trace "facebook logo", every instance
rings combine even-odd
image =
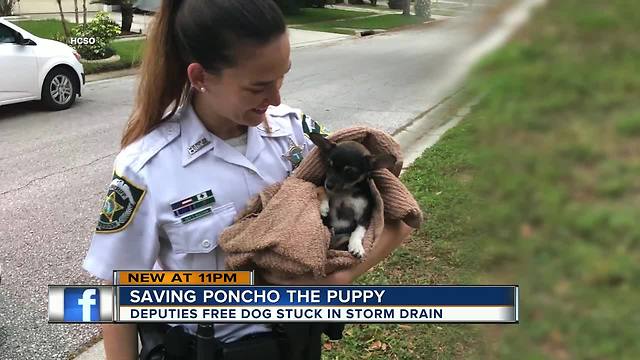
[[[48,317],[50,323],[77,322],[113,322],[114,288],[110,286],[93,285],[77,286],[49,285],[48,288],[49,292]]]
[[[100,321],[100,294],[98,288],[64,288],[64,310],[63,321],[68,322],[81,322]]]

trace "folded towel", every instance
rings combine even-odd
[[[279,277],[312,275],[318,277],[353,266],[360,261],[347,251],[329,249],[331,234],[328,228],[324,226],[319,211],[320,201],[318,195],[321,191],[326,169],[318,149],[313,149],[290,177],[281,182],[265,188],[257,197],[253,198],[234,224],[225,230],[218,239],[218,244],[226,254],[225,263],[227,268],[233,270],[266,270]],[[336,142],[348,140],[360,142],[374,155],[385,153],[391,154],[398,160],[392,168],[374,171],[369,183],[375,203],[371,219],[363,240],[366,256],[382,232],[385,220],[401,220],[413,228],[419,228],[423,218],[419,205],[398,177],[402,167],[402,155],[399,146],[391,136],[381,131],[363,127],[355,127],[337,131],[329,138]]]

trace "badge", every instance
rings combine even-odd
[[[114,232],[119,231],[126,227],[134,215],[136,210],[144,197],[145,191],[133,184],[125,178],[118,175],[114,172],[113,179],[109,186],[106,196],[103,203],[102,209],[96,229],[96,232]]]
[[[291,165],[292,165],[292,169],[295,169],[302,162],[303,158],[303,152],[302,148],[297,145],[290,137],[289,139],[289,144],[290,146],[288,150],[284,155],[283,153],[283,157],[290,161]]]

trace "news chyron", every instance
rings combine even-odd
[[[49,286],[49,321],[54,323],[151,322],[190,323],[209,322],[224,323],[317,322],[399,323],[518,323],[519,289],[517,285],[359,285],[337,286],[291,286],[255,285],[253,273],[247,271],[115,271],[113,286]]]
[[[49,302],[48,311],[50,323],[80,323],[113,322],[113,288],[110,286],[59,286],[49,285]]]

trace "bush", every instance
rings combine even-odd
[[[301,5],[304,5],[304,0],[274,0],[280,8],[284,14],[288,15],[297,14],[301,11],[300,10]]]
[[[114,52],[109,46],[112,40],[120,33],[120,26],[112,20],[106,12],[98,12],[93,20],[86,24],[79,25],[71,30],[71,36],[76,39],[76,45],[72,45],[80,54],[83,58],[91,60],[109,58]],[[78,42],[78,39],[83,40]]]

